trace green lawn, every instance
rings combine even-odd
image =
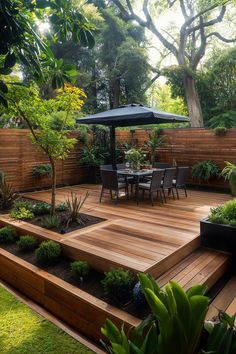
[[[0,286],[0,353],[3,354],[79,354],[91,354],[91,351],[68,335],[53,324],[36,314],[29,308]]]

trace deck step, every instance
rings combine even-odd
[[[209,289],[222,277],[229,267],[230,265],[231,255],[218,251],[205,249],[200,247],[183,259],[178,263],[156,279],[157,283],[162,287],[166,285],[170,280],[174,280],[178,282],[181,286],[185,288],[186,290],[192,286],[197,284],[201,284],[206,285]]]
[[[218,315],[219,310],[221,310],[226,312],[231,316],[233,316],[236,312],[236,275],[235,275],[231,277],[231,278],[226,284],[213,301],[210,306],[209,310],[207,314],[207,319],[211,319],[216,316]]]

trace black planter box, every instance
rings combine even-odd
[[[201,240],[202,246],[210,248],[212,248],[236,254],[236,227],[228,225],[217,224],[209,222],[209,220],[207,219],[203,219],[200,223],[200,230]]]

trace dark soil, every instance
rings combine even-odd
[[[93,269],[90,270],[89,275],[85,278],[83,282],[78,282],[72,275],[70,271],[70,266],[71,260],[65,257],[61,257],[59,262],[44,268],[48,273],[52,274],[69,283],[75,286],[104,301],[122,309],[123,310],[143,320],[149,313],[147,305],[142,306],[138,306],[134,304],[131,300],[125,304],[115,303],[108,300],[104,295],[103,289],[101,285],[101,281],[103,278],[103,274],[100,273]],[[0,247],[15,255],[24,260],[34,265],[39,266],[37,262],[35,257],[34,252],[24,252],[20,251],[16,244],[1,244]]]

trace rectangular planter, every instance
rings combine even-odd
[[[200,223],[200,228],[201,240],[202,246],[217,249],[223,251],[232,253],[236,254],[236,227],[235,227],[229,225],[225,225],[212,223],[207,219],[203,219]]]
[[[12,286],[65,322],[92,340],[98,342],[102,336],[101,333],[101,327],[104,325],[106,318],[110,318],[114,323],[120,327],[123,323],[126,330],[133,326],[137,326],[140,322],[139,319],[89,294],[51,274],[39,268],[0,248],[0,279],[4,281]]]

